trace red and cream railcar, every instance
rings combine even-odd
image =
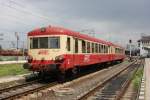
[[[122,61],[125,57],[123,48],[112,43],[101,40],[84,34],[80,34],[79,32],[75,32],[70,30],[58,27],[48,26],[48,27],[36,29],[28,33],[28,50],[29,48],[28,55],[29,53],[28,63],[24,64],[24,68],[27,68],[33,71],[42,72],[48,72],[50,73],[51,71],[56,69],[63,73],[69,70],[73,70],[73,71],[78,68],[81,67],[88,65],[97,64],[108,62],[118,61]]]

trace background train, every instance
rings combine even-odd
[[[57,73],[61,78],[65,76],[65,74],[69,72],[73,74],[73,75],[77,74],[79,70],[81,67],[85,67],[88,65],[99,64],[103,63],[119,61],[121,62],[124,60],[125,56],[124,52],[124,48],[121,47],[110,42],[107,42],[93,37],[66,29],[58,27],[50,26],[46,27],[42,28],[36,29],[28,33],[28,63],[24,64],[23,68],[29,69],[29,70],[38,72],[43,75],[43,74],[48,73]]]
[[[0,56],[27,56],[27,51],[15,50],[0,50]]]

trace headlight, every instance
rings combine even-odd
[[[56,61],[60,61],[64,60],[64,56],[62,55],[58,56],[56,56],[55,59]]]

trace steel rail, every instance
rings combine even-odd
[[[121,96],[122,98],[123,96],[130,84],[134,77],[134,76],[138,70],[139,68],[143,63],[142,60],[141,62],[138,66],[134,71],[132,75],[128,78],[122,86],[122,87],[120,91],[117,95],[115,99],[116,100],[121,100]]]
[[[21,92],[16,92],[17,93],[11,94],[11,93],[9,93],[9,91],[7,91],[9,93],[9,95],[5,95],[0,97],[0,100],[5,100],[5,99],[15,99],[25,95],[24,96],[35,92],[37,92],[41,90],[51,87],[57,84],[57,82],[51,82],[51,83],[47,83],[47,84],[41,84],[39,86],[36,86],[36,87],[32,87],[32,89],[23,89],[23,87],[22,87],[22,91]],[[25,86],[25,85],[22,85],[22,86]],[[21,88],[21,86],[19,86]],[[17,88],[16,91],[17,91]],[[13,88],[13,87],[12,87]],[[15,88],[14,88],[15,89]],[[15,90],[14,90],[15,91]],[[19,91],[19,90],[18,90]]]
[[[28,82],[21,84],[9,87],[1,89],[0,90],[0,94],[2,94],[4,92],[11,91],[9,90],[14,90],[18,88],[19,88],[32,84],[36,83],[38,80],[36,80],[34,81]]]
[[[137,89],[137,93],[135,99],[135,100],[139,100],[140,91],[142,82],[142,78],[144,74],[144,65],[145,64],[141,65],[143,68],[143,72],[142,76],[140,80],[139,88]],[[142,59],[143,63],[145,62],[145,59]]]
[[[134,62],[120,71],[116,73],[109,78],[107,79],[99,85],[95,87],[89,91],[87,92],[83,95],[78,98],[78,100],[86,100],[87,98],[95,93],[95,91],[97,91],[105,86],[105,84],[109,83],[110,81],[118,76],[123,72],[129,68],[130,66],[134,65],[136,61],[134,61]]]

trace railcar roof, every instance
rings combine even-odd
[[[111,42],[107,42],[108,44],[116,47],[122,48],[124,48],[120,46]]]
[[[97,42],[105,44],[112,46],[114,46],[121,47],[119,46],[118,46],[110,42],[109,42],[102,40],[89,36],[85,34],[80,34],[82,33],[77,32],[67,29],[61,27],[49,26],[48,27],[40,28],[34,30],[28,33],[28,36],[34,36],[49,35],[67,35],[80,38],[83,39],[89,40],[90,41]]]

